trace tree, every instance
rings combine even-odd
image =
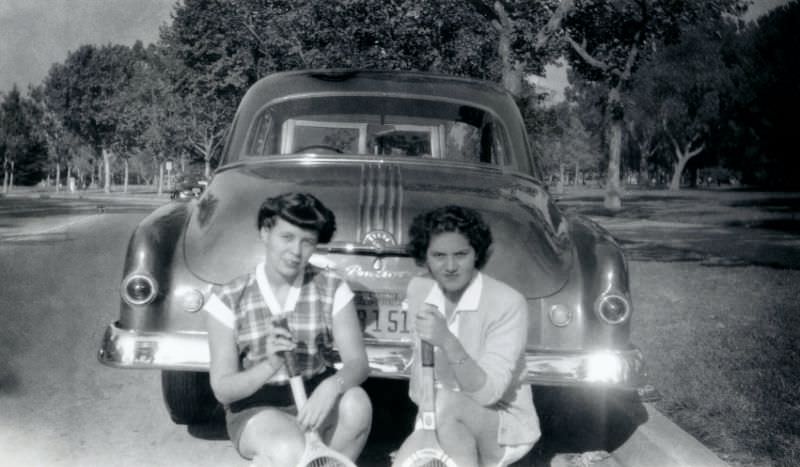
[[[795,46],[800,16],[800,2],[794,1],[775,9],[742,29],[725,53],[725,58],[729,66],[737,70],[733,78],[736,91],[733,95],[734,104],[718,143],[728,164],[741,171],[746,183],[774,188],[793,189],[800,187],[800,163],[797,156],[796,128],[797,110],[800,106],[800,57]]]
[[[257,49],[255,54],[258,74],[296,68],[354,68],[400,70],[424,70],[496,80],[500,76],[492,40],[492,31],[485,19],[456,0],[395,1],[379,4],[366,0],[351,0],[339,2],[330,2],[322,0],[306,0],[298,2],[247,0],[237,0],[237,12]]]
[[[671,190],[679,190],[682,173],[687,163],[705,149],[708,136],[718,126],[722,113],[723,101],[733,93],[729,70],[724,62],[718,32],[724,25],[713,27],[700,27],[685,31],[678,43],[661,48],[636,73],[631,94],[632,98],[643,111],[637,115],[645,128],[660,128],[675,157],[670,185]]]
[[[709,21],[715,22],[725,14],[742,14],[746,3],[740,0],[721,0],[713,2],[694,2],[690,0],[575,0],[574,7],[565,16],[563,23],[565,39],[569,45],[568,57],[575,72],[586,79],[605,82],[608,89],[606,101],[608,154],[609,158],[604,205],[610,209],[619,209],[621,205],[620,165],[624,127],[624,114],[623,95],[637,67],[662,45],[674,42],[680,37],[681,30],[688,25]]]
[[[37,110],[38,114],[38,123],[35,130],[40,136],[47,146],[48,163],[54,167],[55,173],[55,182],[56,192],[60,191],[61,183],[62,164],[67,165],[67,178],[70,178],[70,170],[68,161],[70,157],[70,146],[67,142],[67,131],[64,127],[61,118],[48,106],[44,97],[42,88],[40,86],[35,88],[31,89],[31,99]]]
[[[655,120],[648,114],[643,113],[640,108],[634,106],[625,112],[629,114],[627,121],[627,134],[636,146],[639,156],[639,167],[637,180],[640,185],[644,185],[648,183],[649,177],[648,168],[649,162],[656,153],[662,149],[662,143],[660,137],[661,134],[659,126]]]
[[[65,126],[90,144],[98,159],[102,159],[105,171],[104,182],[104,190],[110,193],[110,155],[122,113],[116,104],[115,95],[126,87],[133,73],[133,58],[130,48],[120,45],[109,45],[104,46],[84,45],[68,55],[63,65],[58,63],[51,68],[44,82],[44,93],[49,107],[61,117]]]
[[[221,147],[224,133],[232,118],[239,101],[248,88],[260,77],[258,71],[260,53],[253,37],[242,24],[238,2],[205,1],[189,0],[176,7],[171,27],[162,30],[160,48],[155,51],[154,69],[159,72],[159,80],[164,81],[160,91],[165,98],[158,100],[163,106],[163,111],[170,115],[173,135],[179,138],[178,145],[205,162],[205,176],[210,176],[211,162]]]
[[[161,42],[176,67],[172,69],[174,88],[186,108],[184,120],[190,147],[207,161],[218,150],[223,131],[231,120],[231,113],[247,88],[262,76],[272,72],[301,68],[347,68],[430,71],[502,82],[525,106],[522,76],[533,71],[541,72],[545,63],[558,53],[550,38],[561,24],[551,19],[565,14],[558,1],[533,2],[523,1],[493,2],[475,0],[465,3],[459,0],[399,0],[377,4],[368,0],[327,1],[323,0],[254,0],[212,1],[188,0],[176,8],[172,26],[162,31]]]
[[[42,172],[46,155],[46,146],[36,131],[38,119],[37,110],[31,101],[20,94],[15,84],[11,90],[0,103],[0,147],[3,153],[3,192],[7,193],[12,190],[15,184],[29,185],[39,182],[42,178]]]
[[[556,192],[561,193],[569,177],[567,173],[568,165],[573,168],[571,180],[574,185],[581,182],[583,173],[590,164],[597,160],[596,141],[584,126],[579,117],[579,107],[573,103],[563,102],[548,108],[537,107],[534,112],[540,116],[540,127],[537,132],[538,138],[533,138],[532,145],[539,158],[542,168],[553,177],[557,174],[557,183]]]
[[[130,168],[130,158],[135,154],[139,155],[143,148],[157,149],[157,152],[151,153],[152,158],[157,164],[161,164],[175,154],[179,153],[184,143],[180,138],[175,137],[179,132],[174,129],[180,125],[180,118],[176,103],[178,99],[172,91],[159,50],[154,45],[144,49],[140,41],[131,48],[132,74],[125,87],[115,94],[113,100],[113,107],[119,109],[120,116],[112,142],[112,149],[123,162],[123,191],[127,191]],[[163,181],[159,179],[159,187],[163,186]],[[172,144],[168,144],[166,140],[171,140]]]
[[[3,192],[7,193],[13,189],[14,183],[14,174],[16,162],[21,158],[24,151],[25,144],[26,126],[22,104],[22,98],[15,84],[5,97],[0,105],[0,141],[2,141],[3,153],[3,167],[4,171],[3,188]]]

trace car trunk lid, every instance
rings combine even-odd
[[[376,292],[375,299],[380,300],[380,295],[402,293],[411,276],[425,272],[405,253],[409,227],[414,216],[429,209],[450,204],[469,206],[480,211],[491,228],[493,237],[492,255],[483,271],[508,283],[530,298],[545,296],[556,292],[566,281],[572,261],[572,249],[565,232],[566,225],[544,190],[527,179],[506,174],[498,170],[471,165],[409,159],[381,159],[337,156],[328,158],[316,156],[280,157],[264,161],[240,164],[220,171],[197,204],[186,231],[184,250],[187,265],[196,276],[210,283],[223,283],[252,270],[265,257],[256,226],[256,216],[261,203],[268,197],[291,191],[311,192],[336,214],[337,230],[331,243],[320,247],[312,262],[337,269],[355,288]]]

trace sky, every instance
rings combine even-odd
[[[104,45],[109,43],[131,45],[138,39],[145,44],[157,41],[159,26],[170,22],[170,15],[177,0],[0,0],[0,92],[8,92],[15,83],[24,94],[29,84],[37,85],[41,83],[52,64],[63,62],[69,53],[84,44]],[[785,3],[789,0],[756,0],[749,13],[754,16]]]
[[[105,45],[110,43],[132,45],[139,39],[146,44],[154,42],[158,39],[159,26],[168,22],[176,0],[0,0],[0,92],[8,92],[15,83],[24,94],[29,83],[36,85],[41,83],[53,63],[62,63],[70,52],[85,44]]]

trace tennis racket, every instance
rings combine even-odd
[[[393,467],[457,467],[455,463],[440,446],[436,433],[435,396],[434,373],[434,358],[433,345],[421,340],[421,352],[422,372],[421,377],[422,395],[420,407],[421,422],[413,434],[414,438],[413,445],[409,448],[404,448],[405,453],[400,453],[393,463]]]
[[[299,467],[356,467],[354,463],[347,457],[325,445],[323,441],[315,431],[311,430],[305,432],[305,449],[297,465]],[[300,411],[307,401],[307,396],[302,378],[296,370],[295,357],[293,352],[282,352],[290,379],[290,385],[295,404]]]

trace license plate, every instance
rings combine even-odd
[[[357,291],[354,300],[357,312],[365,338],[371,338],[383,340],[406,340],[410,337],[408,312],[403,306],[403,294],[394,292]]]

